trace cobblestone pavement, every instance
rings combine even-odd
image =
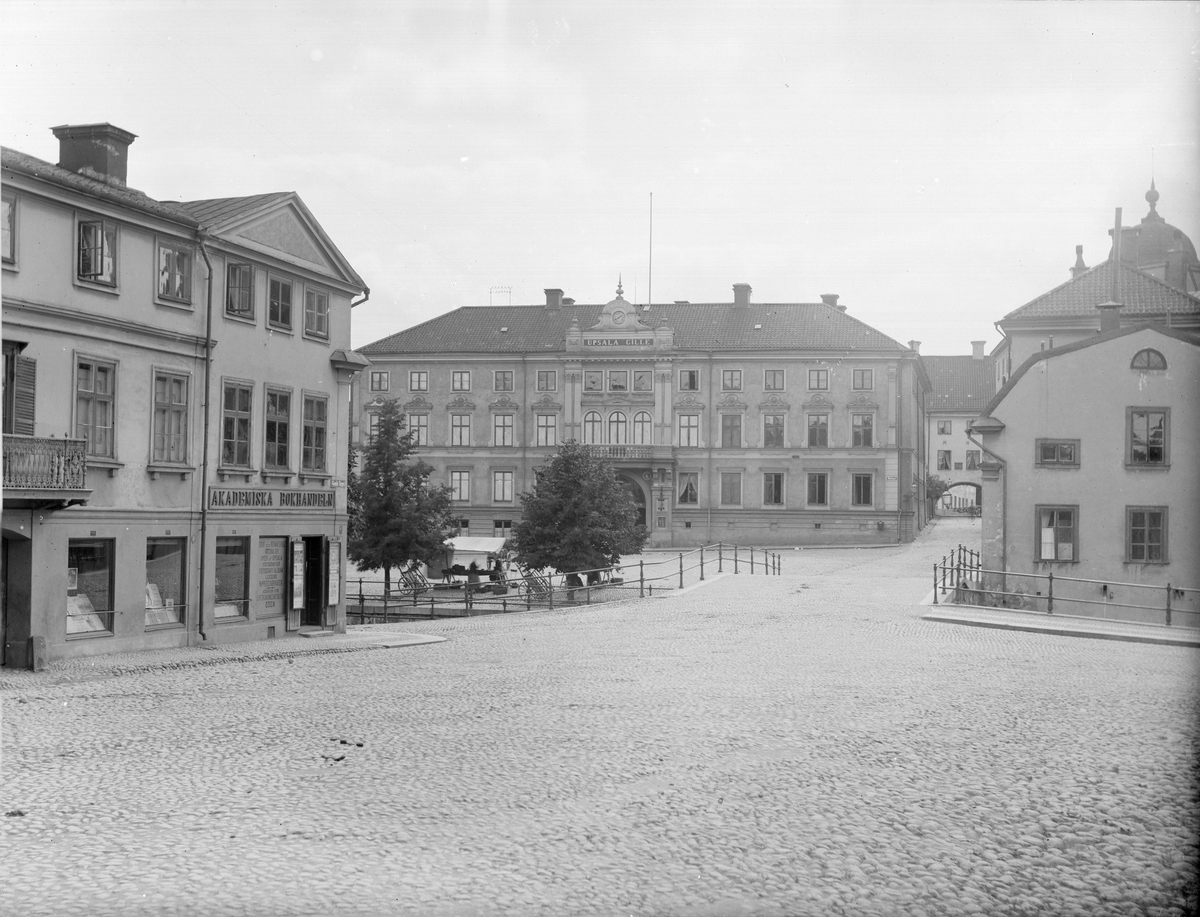
[[[18,915],[693,915],[1174,915],[1187,913],[1196,901],[1198,651],[967,627],[919,620],[931,562],[972,529],[968,520],[946,520],[907,547],[786,553],[782,577],[725,576],[685,595],[609,606],[392,626],[391,630],[443,635],[447,642],[400,649],[366,649],[362,640],[338,652],[193,665],[184,662],[114,674],[27,673],[3,686],[0,913]]]

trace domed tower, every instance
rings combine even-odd
[[[1200,267],[1195,246],[1181,230],[1169,224],[1157,213],[1156,206],[1160,196],[1152,179],[1151,187],[1144,197],[1151,208],[1139,225],[1121,228],[1121,262],[1155,277],[1184,292],[1191,293],[1200,289]]]

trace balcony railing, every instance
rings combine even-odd
[[[593,457],[612,460],[621,459],[642,459],[649,460],[652,456],[652,446],[646,445],[604,445],[590,444],[585,447]]]
[[[47,438],[5,435],[3,439],[3,487],[7,490],[86,490],[86,440]]]

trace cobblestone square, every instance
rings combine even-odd
[[[932,563],[961,540],[978,536],[977,521],[943,520],[904,548],[787,551],[781,577],[726,574],[682,595],[610,605],[377,627],[371,632],[434,634],[447,641],[394,650],[353,635],[305,642],[321,653],[245,652],[232,660],[204,648],[146,656],[136,664],[73,662],[42,673],[6,673],[0,680],[3,721],[0,802],[4,868],[0,913],[16,915],[694,915],[1183,915],[1196,906],[1198,659],[1197,650],[956,626],[920,620]]]

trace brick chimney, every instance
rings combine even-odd
[[[546,296],[546,309],[549,311],[555,311],[561,308],[563,299],[563,290],[556,288],[548,288],[543,290]]]
[[[749,305],[752,289],[750,285],[745,283],[733,283],[734,303],[734,307],[745,307]]]
[[[981,341],[972,341],[971,343],[973,350],[972,355],[974,360],[980,360],[984,359],[984,353],[985,341],[979,340]]]
[[[128,147],[136,139],[136,135],[107,123],[79,125],[63,125],[51,128],[60,143],[59,166],[114,185],[125,186],[127,178],[127,163]]]
[[[1105,333],[1111,331],[1117,331],[1120,327],[1120,312],[1122,304],[1115,302],[1107,302],[1098,305],[1097,307],[1100,312],[1100,333]]]
[[[822,302],[827,305],[836,308],[842,312],[846,312],[847,308],[845,305],[838,305],[839,294],[828,294],[820,294]]]
[[[1076,245],[1076,261],[1070,270],[1072,279],[1089,270],[1084,262],[1082,254],[1083,250],[1083,245]]]
[[[921,343],[919,340],[911,340],[907,343],[910,349],[919,354],[919,350]]]

